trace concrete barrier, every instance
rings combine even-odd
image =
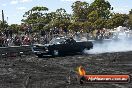
[[[0,47],[0,57],[7,57],[18,56],[25,55],[29,55],[33,54],[31,47],[32,46],[26,45],[22,46],[16,46],[4,47]]]

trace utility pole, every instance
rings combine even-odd
[[[4,31],[4,13],[2,9],[2,28]]]
[[[8,23],[8,16],[7,18],[7,25]]]

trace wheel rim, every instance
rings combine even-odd
[[[59,55],[59,54],[58,50],[55,50],[53,51],[55,56]]]

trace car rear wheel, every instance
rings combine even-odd
[[[85,53],[88,49],[87,48],[83,48],[81,51],[81,54],[85,54]]]

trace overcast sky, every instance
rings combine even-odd
[[[30,9],[35,6],[45,6],[49,8],[49,11],[54,11],[59,8],[63,8],[67,10],[66,11],[69,13],[73,13],[72,12],[71,6],[74,1],[77,1],[75,0],[0,0],[0,11],[3,10],[4,10],[5,16],[5,20],[7,20],[9,24],[20,24],[21,22],[21,20],[23,17],[24,12],[29,10]],[[108,0],[114,8],[114,11],[120,13],[128,13],[132,8],[132,1],[130,0]],[[82,1],[87,1],[89,3],[93,2],[93,0],[79,0]],[[0,21],[2,17],[1,15],[1,11],[0,13]]]

